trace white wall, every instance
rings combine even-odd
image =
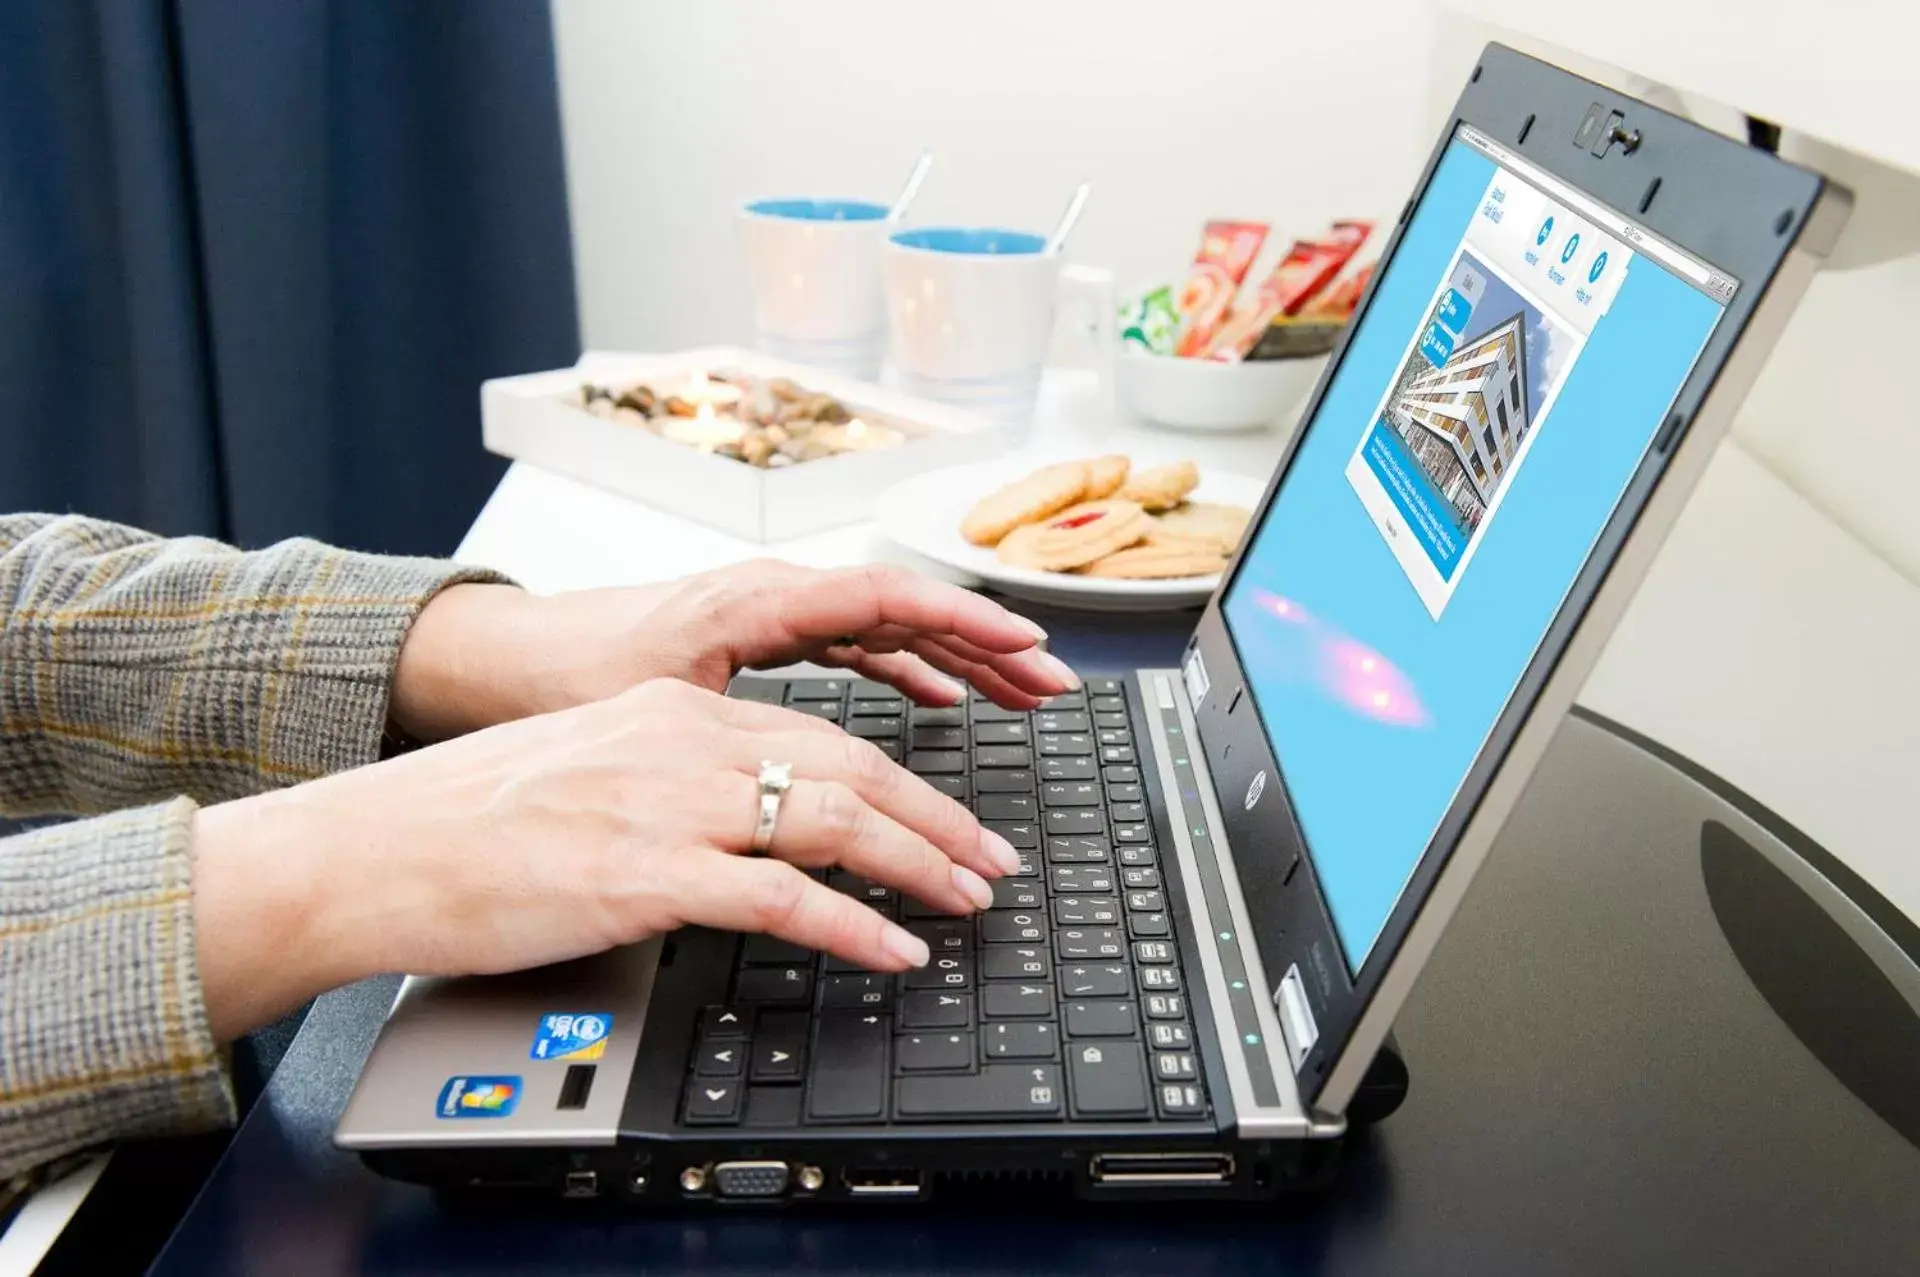
[[[871,0],[553,0],[583,334],[589,346],[658,349],[749,337],[748,311],[729,218],[749,198],[810,195],[889,200],[923,146],[937,151],[936,167],[915,209],[916,219],[1048,228],[1082,175],[1096,186],[1070,254],[1140,284],[1181,274],[1209,215],[1270,219],[1276,237],[1311,235],[1336,216],[1396,214],[1431,141],[1424,122],[1431,0],[1364,0],[1331,9],[1297,0],[1216,0],[1202,5],[1150,0],[976,0],[963,6]]]

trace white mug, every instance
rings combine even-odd
[[[879,271],[879,253],[889,231],[895,228],[884,205],[842,200],[778,199],[748,204],[737,217],[737,231],[751,289],[758,348],[770,355],[868,381],[877,379],[885,348],[885,323]]]
[[[1053,341],[1058,303],[1064,299],[1081,311],[1081,323],[1094,339],[1103,395],[1110,395],[1112,357],[1116,345],[1114,280],[1110,272],[1078,266],[1064,268],[1039,235],[1001,229],[917,228],[894,233],[881,252],[892,359],[904,389],[921,397],[969,408],[1023,433],[1031,425],[1041,374]]]

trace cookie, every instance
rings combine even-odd
[[[1035,556],[1034,540],[1042,531],[1041,524],[1026,524],[1014,529],[1001,540],[996,548],[996,556],[1002,562],[1010,566],[1034,570],[1044,570],[1043,565]]]
[[[1108,499],[1077,504],[1007,538],[1014,543],[1000,556],[1012,565],[1048,571],[1067,571],[1095,561],[1142,540],[1150,525],[1148,517],[1138,506],[1130,502]]]
[[[1126,482],[1131,466],[1130,459],[1126,455],[1110,454],[1086,462],[1089,472],[1089,484],[1082,500],[1097,500],[1111,496]]]
[[[1083,499],[1088,484],[1089,468],[1085,463],[1076,462],[1046,467],[990,494],[975,504],[962,521],[961,532],[965,539],[977,546],[995,546],[1015,527],[1040,520]]]
[[[1150,542],[1120,550],[1093,562],[1080,570],[1082,575],[1112,579],[1171,579],[1215,574],[1226,568],[1227,558],[1206,544],[1175,541],[1160,543]]]
[[[1121,497],[1151,512],[1170,510],[1181,503],[1200,481],[1196,465],[1190,461],[1181,461],[1133,473],[1120,490]]]
[[[1155,526],[1148,539],[1152,541],[1181,540],[1215,545],[1222,554],[1230,554],[1237,547],[1251,518],[1251,512],[1241,507],[1215,503],[1185,503],[1155,517]]]

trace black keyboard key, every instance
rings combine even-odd
[[[1165,907],[1164,894],[1157,890],[1134,890],[1126,893],[1126,907],[1131,911],[1149,913],[1163,911]]]
[[[1114,840],[1121,844],[1134,844],[1147,843],[1151,840],[1149,827],[1143,824],[1116,824],[1114,828]]]
[[[834,722],[840,722],[842,715],[842,707],[838,702],[830,701],[796,702],[788,707],[792,710]]]
[[[1157,1109],[1161,1118],[1182,1118],[1203,1116],[1206,1108],[1204,1093],[1199,1084],[1164,1084],[1155,1087]]]
[[[842,679],[797,679],[788,684],[788,700],[790,704],[800,702],[839,702],[845,698],[848,687],[847,681]]]
[[[899,691],[888,683],[867,679],[855,679],[851,687],[851,695],[858,699],[883,698],[894,698],[900,695]]]
[[[833,889],[868,904],[878,905],[892,902],[896,897],[895,891],[889,887],[848,871],[835,869],[828,874],[827,885]]]
[[[750,1087],[747,1092],[745,1126],[766,1128],[798,1126],[800,1120],[802,1089],[795,1086],[768,1086],[764,1087]]]
[[[874,746],[887,758],[896,764],[902,761],[902,750],[900,742],[896,739],[887,738],[873,741]]]
[[[1135,961],[1141,964],[1154,965],[1170,964],[1177,960],[1171,941],[1143,940],[1135,942],[1134,949]]]
[[[1011,745],[1024,745],[1028,743],[1027,725],[1023,722],[992,722],[976,723],[973,728],[973,743],[978,746]]]
[[[1127,923],[1130,933],[1137,938],[1162,938],[1170,936],[1170,926],[1167,916],[1163,911],[1155,913],[1133,913],[1128,915]]]
[[[855,1011],[827,1011],[819,1015],[811,1057],[806,1115],[813,1121],[872,1120],[884,1116],[887,1093],[888,1044],[891,1033],[890,1017],[875,1013]]]
[[[903,1120],[1040,1120],[1057,1118],[1062,1114],[1064,1098],[1059,1065],[1044,1063],[997,1063],[984,1066],[976,1075],[917,1075],[900,1078],[896,1087],[895,1102],[896,1116]]]
[[[1044,821],[1046,832],[1051,835],[1063,836],[1078,835],[1094,835],[1104,833],[1106,826],[1106,817],[1098,809],[1065,808],[1046,810]]]
[[[936,989],[958,992],[970,989],[973,981],[973,960],[970,954],[934,954],[926,966],[907,971],[902,979],[905,989],[912,991]]]
[[[1109,784],[1135,784],[1139,782],[1140,778],[1137,767],[1118,765],[1102,767],[1102,774],[1105,781]]]
[[[992,793],[981,795],[974,807],[975,815],[982,820],[1032,821],[1039,816],[1038,807],[1033,795],[1029,793]]]
[[[1096,712],[1124,712],[1126,708],[1124,698],[1116,693],[1106,695],[1094,695],[1091,701],[1091,709]]]
[[[1051,1023],[1024,1021],[1003,1021],[984,1026],[981,1036],[982,1050],[986,1059],[1054,1059],[1059,1035]]]
[[[914,706],[910,712],[910,719],[914,727],[929,726],[948,726],[961,727],[967,723],[965,711],[962,707],[928,707]]]
[[[1054,901],[1054,919],[1060,926],[1109,926],[1117,924],[1121,915],[1116,898],[1107,896],[1092,897],[1060,897]]]
[[[898,1005],[900,1028],[907,1029],[965,1028],[973,1021],[973,998],[971,994],[930,990],[903,994]]]
[[[1096,730],[1105,730],[1126,729],[1130,726],[1126,714],[1111,711],[1094,713],[1092,727]]]
[[[979,769],[1026,769],[1032,767],[1032,751],[1027,745],[993,745],[977,747],[974,753],[975,766]]]
[[[995,769],[977,773],[973,778],[976,791],[980,794],[999,793],[1033,793],[1035,781],[1033,771],[1026,769]]]
[[[695,1074],[701,1077],[712,1078],[737,1077],[743,1073],[749,1048],[745,1041],[737,1038],[720,1038],[705,1043],[695,1052]]]
[[[1095,777],[1095,767],[1092,757],[1046,757],[1041,760],[1039,768],[1041,778],[1046,781],[1090,780]]]
[[[1018,869],[1005,876],[1017,878],[1037,878],[1040,874],[1039,857],[1036,849],[1017,849],[1017,857]]]
[[[1158,870],[1150,864],[1140,866],[1128,865],[1123,861],[1121,875],[1124,886],[1129,889],[1154,889],[1160,886],[1160,876]],[[1136,848],[1126,848],[1127,852],[1137,850]]]
[[[1148,1019],[1184,1019],[1184,1000],[1179,994],[1149,994],[1142,1000]]]
[[[1194,1055],[1189,1052],[1158,1052],[1153,1055],[1155,1080],[1161,1082],[1197,1080],[1197,1065]]]
[[[882,699],[855,699],[849,707],[849,718],[856,719],[871,717],[885,717],[898,718],[905,713],[904,701],[896,696]]]
[[[1109,846],[1103,835],[1097,836],[1080,836],[1050,837],[1047,841],[1047,860],[1051,864],[1107,863],[1111,858]]]
[[[1190,1034],[1185,1024],[1176,1022],[1157,1022],[1149,1025],[1149,1040],[1156,1049],[1186,1049],[1192,1046]]]
[[[1009,879],[1003,878],[992,883],[993,902],[991,907],[995,909],[1011,909],[1036,910],[1044,907],[1045,893],[1039,883],[1029,880]]]
[[[1090,733],[1039,734],[1038,741],[1039,751],[1042,757],[1067,757],[1088,756],[1094,752],[1095,744]]]
[[[1040,712],[1057,712],[1087,709],[1087,695],[1084,689],[1076,689],[1049,698],[1038,707]]]
[[[741,1082],[737,1079],[707,1078],[695,1077],[690,1081],[686,1095],[685,1120],[688,1125],[730,1125],[738,1122],[741,1109]]]
[[[1150,1100],[1147,1080],[1140,1050],[1131,1043],[1075,1043],[1068,1053],[1068,1069],[1073,1112],[1082,1117],[1143,1117],[1149,1115]]]
[[[700,1035],[706,1039],[726,1036],[730,1037],[745,1036],[749,1031],[752,1015],[752,1008],[723,1006],[710,1006],[703,1009],[700,1025]]]
[[[1006,944],[1032,944],[1046,941],[1048,928],[1044,915],[1038,911],[990,910],[979,918],[980,939],[983,945]]]
[[[853,736],[877,741],[882,739],[897,740],[903,730],[904,719],[897,717],[854,718],[848,726],[848,731]]]
[[[742,969],[737,977],[736,1000],[743,1002],[804,1002],[810,999],[812,991],[812,970],[810,966],[789,965],[776,967],[751,967]]]
[[[1147,966],[1139,969],[1138,974],[1139,983],[1143,992],[1174,992],[1180,990],[1180,980],[1177,968],[1170,966]]]
[[[1094,781],[1076,782],[1050,782],[1043,786],[1041,795],[1042,801],[1048,808],[1066,808],[1099,807],[1101,800],[1099,786]]]
[[[809,1027],[808,1015],[803,1012],[770,1012],[762,1015],[752,1044],[750,1081],[756,1084],[801,1080],[804,1069],[803,1059]]]
[[[1130,1002],[1111,1000],[1084,1002],[1070,1002],[1065,1005],[1064,1028],[1070,1037],[1114,1037],[1131,1038],[1136,1036],[1137,1029],[1134,1005]]]
[[[954,918],[952,910],[910,897],[906,897],[902,903],[901,912],[902,918],[913,921],[936,920],[950,920]]]
[[[1067,865],[1053,867],[1051,871],[1051,887],[1056,892],[1071,894],[1100,893],[1114,891],[1114,881],[1111,869],[1103,865]]]
[[[1133,802],[1129,803],[1115,802],[1109,808],[1110,818],[1117,824],[1137,824],[1147,820],[1145,803]]]
[[[971,703],[970,710],[971,718],[974,723],[1011,721],[1025,721],[1026,715],[1025,711],[1007,709],[981,699],[976,699]]]
[[[834,955],[824,955],[823,970],[826,974],[831,975],[835,974],[866,973],[868,969],[853,961]]]
[[[1143,801],[1142,787],[1136,783],[1109,783],[1106,788],[1106,797],[1109,802],[1115,804],[1139,803]]]
[[[822,979],[820,1005],[826,1009],[844,1009],[857,1008],[875,1010],[887,1008],[891,1002],[893,976],[867,973],[828,975]]]
[[[1122,729],[1108,729],[1096,729],[1095,736],[1098,743],[1103,746],[1132,745],[1132,739],[1129,731]]]
[[[962,775],[929,775],[921,778],[931,787],[948,797],[963,803],[968,802],[970,795],[970,788],[967,778]]]
[[[1070,928],[1056,932],[1056,944],[1059,957],[1065,961],[1123,958],[1127,950],[1123,934],[1118,928]]]
[[[916,750],[908,753],[906,763],[909,770],[920,775],[960,775],[966,772],[966,758],[964,752],[957,750],[944,750],[926,751]]]
[[[1044,711],[1036,713],[1034,720],[1035,729],[1042,733],[1083,733],[1093,729],[1088,714],[1082,711],[1061,711],[1051,712]]]
[[[1156,862],[1154,850],[1150,845],[1133,844],[1118,847],[1118,858],[1121,866],[1153,866]]]
[[[984,822],[988,829],[998,834],[1017,850],[1037,850],[1039,846],[1039,834],[1037,822],[1029,821],[1021,822]]]
[[[1104,764],[1129,765],[1136,763],[1136,752],[1131,746],[1100,746],[1099,757]]]
[[[983,981],[992,982],[1001,981],[1050,982],[1052,974],[1052,963],[1047,949],[1043,946],[994,944],[984,947],[980,955],[980,976]]]
[[[743,965],[794,965],[810,963],[816,956],[814,952],[796,944],[766,934],[755,934],[747,937],[742,948],[741,961]]]
[[[1097,677],[1083,680],[1083,688],[1089,695],[1099,697],[1119,697],[1124,695],[1124,682],[1121,678],[1111,677]]]
[[[894,1048],[895,1071],[902,1073],[954,1071],[970,1069],[974,1063],[973,1036],[969,1033],[930,1033],[897,1037]]]
[[[963,727],[938,727],[914,726],[911,735],[911,745],[914,750],[963,750],[966,746],[966,733]]]
[[[925,941],[933,954],[971,951],[973,941],[973,925],[971,919],[957,918],[943,918],[933,920],[910,922],[905,929]]]
[[[1096,998],[1127,997],[1132,993],[1128,967],[1117,964],[1075,964],[1061,967],[1059,977],[1062,996],[1069,998]]]
[[[995,982],[984,985],[980,997],[982,1018],[986,1020],[1027,1019],[1050,1019],[1054,1012],[1055,1003],[1051,986],[1047,984],[1015,982]]]
[[[781,680],[742,678],[734,681],[726,693],[730,698],[752,702],[780,705],[785,703],[786,683]]]

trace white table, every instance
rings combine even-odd
[[[1793,493],[1734,442],[1724,446],[1581,697],[1584,704],[1673,747],[1760,800],[1845,860],[1911,915],[1920,919],[1920,857],[1912,856],[1907,794],[1920,775],[1920,732],[1912,727],[1920,692],[1920,591]],[[527,465],[513,465],[455,555],[457,559],[502,570],[537,592],[657,581],[765,555],[823,568],[886,559],[920,564],[862,524],[771,546],[742,541]],[[1183,437],[1112,422],[1098,404],[1087,374],[1056,372],[1043,385],[1036,447],[1190,455],[1203,467],[1265,476],[1279,456],[1284,434]]]

